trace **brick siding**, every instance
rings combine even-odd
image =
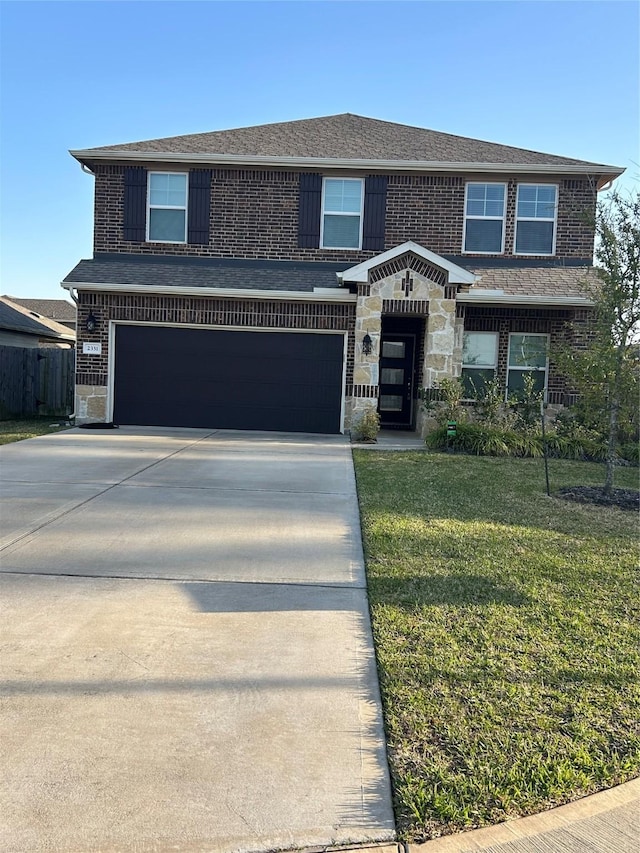
[[[499,332],[497,378],[502,385],[506,385],[507,379],[509,333],[549,334],[551,353],[549,361],[548,390],[548,402],[556,404],[567,404],[568,396],[575,390],[568,387],[564,378],[553,361],[553,349],[563,342],[586,345],[585,339],[580,326],[587,323],[590,312],[586,309],[548,309],[540,308],[481,306],[466,306],[458,305],[458,316],[464,316],[464,331]]]
[[[208,245],[138,243],[124,240],[122,234],[123,208],[123,165],[100,165],[96,167],[94,249],[98,252],[205,257],[257,258],[283,260],[327,260],[356,264],[378,253],[371,252],[299,248],[297,244],[299,172],[283,170],[212,169],[210,240]],[[453,176],[441,175],[390,175],[388,181],[387,196],[385,250],[411,239],[439,254],[460,255],[462,248],[465,180],[491,181],[488,175]],[[516,187],[518,182],[558,183],[559,190],[557,257],[591,258],[593,250],[593,229],[584,214],[594,213],[595,186],[588,178],[566,180],[551,176],[513,176],[495,177],[508,184],[505,257],[513,253]],[[153,164],[153,169],[171,168]]]
[[[352,385],[355,344],[355,303],[288,302],[248,299],[228,299],[212,297],[193,297],[134,294],[91,293],[78,291],[78,340],[76,372],[76,384],[91,385],[106,385],[109,353],[109,321],[132,321],[138,323],[201,325],[207,326],[248,327],[271,329],[299,329],[348,332],[346,386]],[[84,340],[101,343],[101,355],[87,355],[82,353],[82,344]],[[84,324],[90,311],[98,318],[98,326],[94,333],[86,333]]]

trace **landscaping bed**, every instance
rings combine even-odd
[[[406,452],[354,451],[367,567],[371,613],[382,692],[398,827],[402,840],[418,841],[547,809],[640,775],[639,609],[636,582],[637,550],[637,515],[620,509],[546,497],[541,460]],[[551,460],[551,490],[602,486],[605,467],[592,463]],[[632,490],[637,486],[637,469],[623,467],[616,472],[616,487]]]

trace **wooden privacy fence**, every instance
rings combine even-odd
[[[74,400],[75,350],[54,347],[30,348],[7,346],[0,346],[0,418],[22,417],[42,415],[59,416],[67,416],[73,412]]]

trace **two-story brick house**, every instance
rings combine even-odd
[[[81,261],[62,283],[78,300],[77,419],[131,424],[321,432],[343,432],[366,407],[378,406],[383,425],[409,429],[423,427],[417,393],[448,376],[461,376],[471,385],[495,375],[510,391],[519,388],[530,370],[550,403],[563,404],[567,388],[548,357],[549,345],[590,307],[580,283],[590,276],[594,237],[591,221],[598,191],[621,173],[622,169],[346,114],[329,117],[177,137],[70,152],[96,178],[94,259]]]

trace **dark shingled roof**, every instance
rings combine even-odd
[[[496,164],[588,166],[595,172],[617,170],[615,167],[568,158],[391,122],[346,113],[338,115],[157,139],[88,149],[81,152],[71,152],[81,160],[91,162],[91,155],[140,152],[175,154],[250,156],[308,158],[332,158],[344,160],[385,160]]]
[[[141,285],[163,287],[223,288],[242,290],[284,291],[313,293],[314,288],[338,288],[336,274],[351,266],[344,263],[271,261],[232,259],[190,259],[118,254],[99,254],[92,260],[83,260],[65,277],[64,282],[81,288],[83,283],[128,285]],[[584,282],[594,283],[597,279],[595,271],[585,264],[567,266],[558,264],[514,259],[511,265],[503,264],[490,266],[490,260],[479,262],[469,258],[451,257],[454,262],[481,277],[467,292],[480,292],[484,290],[501,290],[506,296],[550,298],[582,298],[586,296]]]
[[[65,277],[64,282],[69,284],[96,283],[125,285],[172,286],[284,291],[313,292],[314,288],[334,288],[338,286],[336,272],[344,270],[348,264],[306,262],[285,262],[230,259],[191,259],[104,254],[98,255],[92,260],[83,260]]]
[[[34,315],[29,310],[11,302],[9,298],[2,296],[0,300],[0,329],[30,334],[41,338],[58,339],[69,341],[75,340],[75,335],[69,328],[49,319]]]
[[[76,320],[76,309],[75,305],[63,299],[24,299],[15,297],[8,295],[3,296],[15,304],[19,305],[28,310],[33,311],[49,319],[61,322],[70,322]]]

